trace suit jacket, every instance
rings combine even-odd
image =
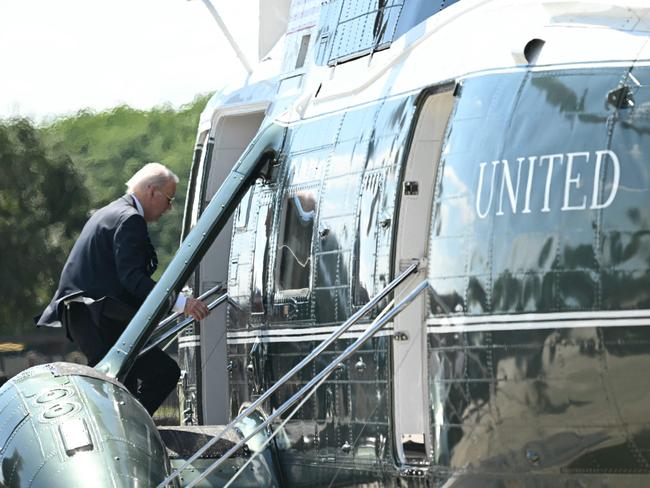
[[[126,304],[134,311],[141,305],[156,283],[150,278],[157,266],[157,256],[148,234],[147,225],[144,219],[138,212],[132,196],[126,195],[95,212],[87,222],[71,251],[62,271],[58,288],[51,302],[37,321],[37,325],[60,327],[63,316],[62,306],[64,300],[79,295],[95,300],[110,298],[117,302]]]

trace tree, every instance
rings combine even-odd
[[[28,331],[33,325],[32,318],[43,310],[53,295],[63,263],[87,216],[88,206],[88,195],[80,175],[76,170],[70,157],[46,143],[39,132],[27,119],[18,119],[0,123],[0,298],[0,333],[16,335]]]
[[[157,161],[163,163],[178,175],[180,179],[173,208],[159,222],[150,226],[149,231],[159,257],[159,270],[154,278],[158,277],[168,264],[179,245],[183,208],[199,116],[209,97],[200,95],[192,103],[177,110],[163,105],[144,112],[124,105],[109,111],[94,113],[90,111],[81,112],[74,116],[58,120],[42,130],[51,143],[68,154],[82,175],[89,191],[91,208],[98,209],[115,199],[124,193],[126,181],[147,162]]]
[[[149,227],[159,258],[158,277],[178,248],[183,207],[199,115],[209,97],[203,96],[178,111],[165,106],[143,111],[124,106],[100,113],[83,111],[74,116],[58,119],[48,126],[36,128],[27,120],[22,119],[0,122],[0,334],[15,335],[31,331],[33,316],[41,312],[54,294],[62,267],[68,254],[89,214],[123,194],[127,179],[146,162],[157,161],[164,163],[180,177],[174,208],[160,222]]]

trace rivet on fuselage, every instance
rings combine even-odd
[[[541,461],[541,457],[537,451],[531,449],[527,449],[526,452],[526,458],[530,464],[535,465],[539,465]]]
[[[359,372],[361,373],[365,371],[366,367],[366,365],[363,360],[363,357],[360,357],[358,361],[355,364],[355,369]]]
[[[408,341],[409,337],[407,333],[405,332],[400,332],[402,331],[394,333],[394,337],[395,341]]]

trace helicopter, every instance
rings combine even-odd
[[[188,190],[181,247],[116,345],[95,368],[58,363],[31,368],[0,388],[2,484],[8,486],[370,486],[501,487],[646,486],[650,480],[650,385],[646,373],[650,333],[650,214],[650,176],[647,165],[650,137],[650,7],[640,0],[405,0],[401,1],[295,0],[287,4],[284,32],[245,81],[214,94],[200,118]],[[121,384],[138,354],[178,333],[183,426],[159,428]],[[189,283],[215,310],[202,324],[164,319],[168,296]]]

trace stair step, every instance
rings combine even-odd
[[[210,426],[159,426],[158,429],[164,443],[167,448],[167,452],[170,459],[186,459],[190,457],[197,451],[218,434],[223,431],[225,426],[221,425],[214,425]],[[220,457],[236,444],[241,439],[234,430],[230,430],[204,453],[199,457],[203,459],[216,459]],[[232,457],[247,458],[250,453],[247,447],[243,446]]]

